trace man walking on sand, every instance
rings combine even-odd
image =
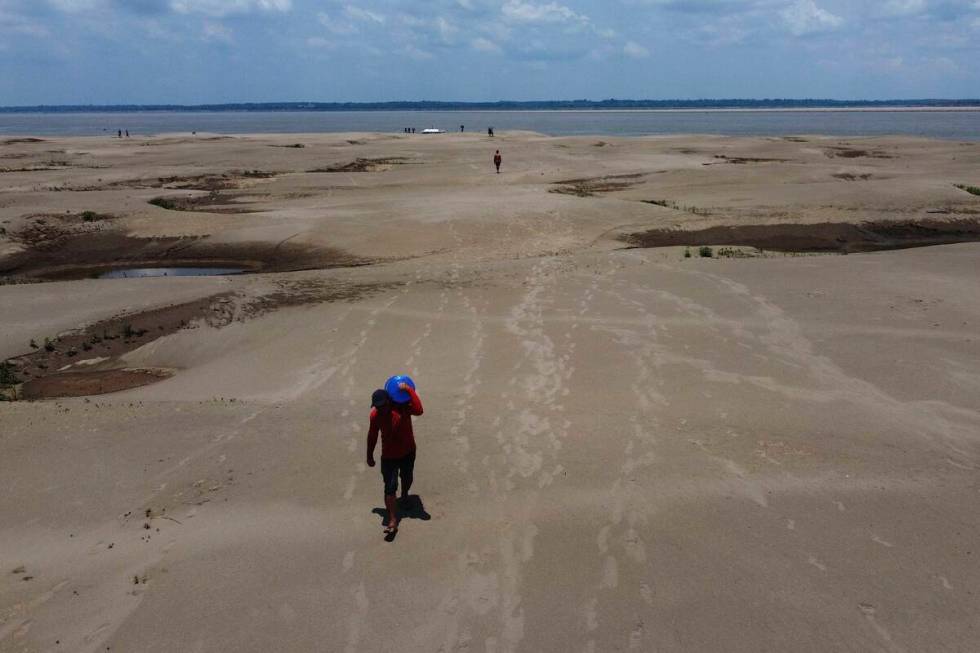
[[[499,150],[497,150],[493,158],[493,162],[496,168],[497,175],[500,173],[500,167],[502,162],[502,158],[501,154]]]
[[[385,390],[376,390],[372,395],[372,405],[367,443],[367,466],[375,467],[374,451],[380,433],[382,442],[381,471],[384,483],[384,498],[388,516],[384,531],[386,535],[394,535],[398,526],[396,493],[398,489],[398,477],[401,477],[401,499],[406,500],[412,484],[416,450],[411,417],[423,415],[423,406],[414,389],[406,383],[400,383],[397,388],[408,393],[410,397],[408,404],[395,404]]]

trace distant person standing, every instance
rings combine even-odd
[[[130,135],[129,130],[126,130],[125,132],[125,136],[126,138],[130,138]]]
[[[502,156],[500,150],[496,150],[493,160],[494,166],[495,164],[497,174],[501,173],[500,172],[500,168],[502,163]]]
[[[463,133],[465,132],[465,125],[460,125],[460,132]]]
[[[122,130],[117,130],[117,137],[121,139],[122,137]]]
[[[493,137],[494,135],[494,128],[492,127],[488,127],[488,135],[489,137]]]

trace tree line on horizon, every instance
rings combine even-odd
[[[653,109],[753,109],[826,108],[965,107],[980,107],[980,99],[843,100],[823,99],[707,99],[685,100],[649,100],[607,99],[603,100],[463,102],[445,101],[328,102],[292,102],[224,103],[191,105],[169,104],[62,105],[41,105],[0,107],[2,113],[29,112],[47,113],[181,111],[219,112],[224,111],[260,111],[267,112],[284,111],[435,111],[484,110]]]

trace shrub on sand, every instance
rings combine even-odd
[[[16,375],[14,367],[8,362],[5,361],[0,364],[0,386],[6,386],[15,385],[20,382],[18,377]]]

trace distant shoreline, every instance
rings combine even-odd
[[[965,113],[980,112],[980,105],[976,106],[868,107],[815,107],[809,108],[797,107],[775,108],[675,108],[599,109],[549,109],[545,108],[529,109],[359,109],[325,110],[300,109],[288,110],[228,109],[147,109],[113,110],[98,109],[82,110],[27,110],[19,111],[0,108],[0,115],[103,115],[140,113],[153,114],[180,113],[188,114],[203,113],[213,114],[222,113],[401,113],[409,112],[440,113],[493,113],[508,114],[531,113],[654,113],[670,114],[675,113],[917,113]]]
[[[137,105],[31,105],[0,107],[0,114],[100,114],[123,113],[282,113],[407,112],[495,112],[504,113],[537,112],[757,112],[912,111],[980,111],[980,99],[938,99],[871,101],[807,100],[729,100],[689,100],[649,101],[641,100],[494,102],[412,102],[334,103],[290,102],[280,103],[241,103],[182,105],[157,104]]]

